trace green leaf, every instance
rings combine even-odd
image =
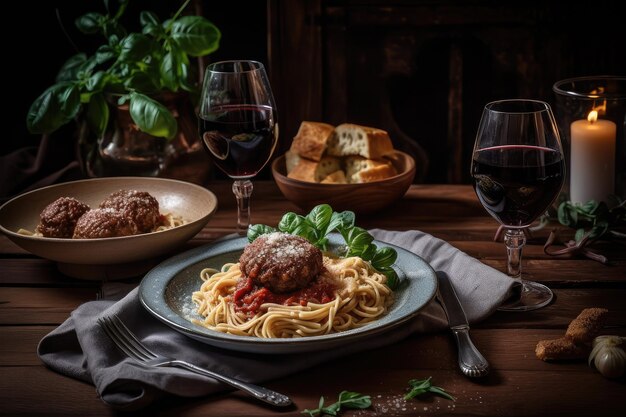
[[[78,29],[82,32],[86,34],[92,34],[96,33],[100,31],[106,19],[102,14],[93,12],[91,12],[79,17],[75,20],[75,24]]]
[[[431,380],[432,377],[422,380],[413,379],[408,382],[411,389],[405,396],[405,400],[410,399],[428,392],[436,394],[444,397],[453,401],[457,400],[453,396],[446,392],[443,388],[434,386],[432,385]]]
[[[324,237],[327,233],[327,229],[331,221],[333,215],[333,211],[329,204],[322,204],[313,208],[310,212],[306,217],[310,224],[312,225],[320,232],[318,237]]]
[[[349,229],[355,225],[355,213],[351,211],[344,211],[337,214],[337,221],[340,223],[335,228],[341,232],[341,231]]]
[[[377,268],[379,267],[374,266],[380,273],[384,274],[387,278],[386,284],[389,288],[393,290],[397,289],[397,288],[399,284],[399,278],[396,271],[393,268],[389,267],[383,267]]]
[[[288,212],[283,215],[278,225],[278,230],[285,233],[291,233],[304,221],[304,217],[292,212]]]
[[[179,76],[180,78],[179,69],[179,64],[177,59],[178,55],[174,52],[170,51],[165,54],[161,62],[160,68],[160,72],[161,82],[162,86],[172,91],[177,91],[179,86]]]
[[[177,19],[173,22],[171,36],[176,41],[183,51],[192,56],[198,57],[207,55],[218,49],[221,33],[218,28],[206,19],[200,16],[184,16]]]
[[[310,243],[315,244],[318,238],[316,229],[310,224],[305,220],[304,220],[293,230],[292,234],[294,234],[306,238]]]
[[[351,246],[347,256],[358,256],[367,261],[371,261],[376,253],[377,249],[376,245],[370,243],[363,246]]]
[[[346,239],[346,243],[352,248],[357,251],[360,250],[364,250],[374,239],[365,229],[355,226],[347,231]]]
[[[339,394],[339,403],[341,403],[341,406],[346,408],[353,409],[363,409],[367,408],[371,406],[371,397],[368,395],[363,395],[359,393],[355,392],[344,391]]]
[[[301,414],[307,414],[312,417],[329,415],[333,416],[337,416],[343,406],[345,409],[365,409],[371,407],[371,397],[368,395],[364,395],[356,392],[342,391],[339,395],[338,401],[328,406],[324,407],[324,396],[320,397],[318,408],[313,410],[307,409],[303,410]]]
[[[266,225],[260,224],[255,224],[249,226],[247,233],[248,242],[252,243],[257,238],[262,235],[272,233],[276,231],[276,229],[272,227]]]
[[[130,95],[130,104],[129,111],[132,119],[141,130],[154,136],[172,139],[177,133],[178,127],[177,122],[170,111],[162,104],[141,93],[133,92]]]
[[[114,49],[111,46],[107,45],[101,45],[97,50],[95,54],[95,59],[98,64],[102,64],[108,61],[116,56]]]
[[[152,52],[154,44],[152,40],[143,34],[134,33],[122,39],[119,59],[128,62],[139,61]]]
[[[397,252],[393,249],[389,247],[385,247],[378,249],[372,259],[372,265],[376,267],[376,268],[389,267],[396,261],[397,257]]]
[[[160,21],[157,15],[154,13],[150,11],[141,11],[139,16],[141,25],[144,26],[151,24],[154,25],[160,25]]]
[[[27,124],[28,130],[32,133],[49,133],[54,131],[74,118],[80,109],[80,94],[79,89],[76,84],[66,82],[62,82],[54,85],[49,88],[36,99],[31,106],[27,115]]]
[[[110,111],[107,103],[102,94],[93,94],[88,104],[86,117],[91,129],[100,137],[104,134],[109,120],[109,113]]]
[[[85,85],[86,89],[91,92],[95,92],[102,91],[107,82],[110,77],[110,75],[104,71],[98,71],[90,77]]]
[[[140,14],[140,20],[142,27],[142,33],[156,37],[165,35],[165,31],[161,24],[159,19],[155,13],[148,11],[142,11]]]
[[[80,68],[87,60],[87,55],[83,53],[78,53],[70,58],[63,64],[56,77],[56,82],[69,81],[75,81],[77,78],[77,74]]]
[[[87,79],[91,76],[92,72],[97,65],[98,64],[95,56],[92,56],[85,61],[78,67],[77,72],[77,78],[83,80]]]

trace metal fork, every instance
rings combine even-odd
[[[102,317],[98,319],[99,323],[118,348],[131,358],[147,366],[154,367],[176,367],[185,369],[198,374],[216,379],[248,393],[260,400],[275,406],[289,406],[292,402],[289,397],[266,388],[231,378],[197,366],[184,361],[166,357],[157,354],[148,349],[126,326],[116,315],[108,317]]]

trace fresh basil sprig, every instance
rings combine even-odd
[[[442,396],[453,401],[456,401],[456,398],[449,394],[442,388],[435,386],[430,382],[432,377],[422,380],[413,379],[408,382],[409,383],[410,391],[405,395],[404,399],[406,400],[411,399],[417,396],[428,392]]]
[[[333,416],[337,416],[342,407],[348,409],[365,409],[371,407],[371,397],[368,395],[363,395],[357,392],[343,391],[339,394],[338,401],[328,406],[324,407],[324,396],[320,397],[318,408],[311,410],[306,408],[301,414],[307,414],[312,417],[328,415]]]
[[[626,200],[622,201],[618,199],[611,210],[605,202],[599,202],[591,200],[584,204],[573,203],[569,201],[565,201],[560,204],[558,208],[557,214],[559,222],[563,225],[576,229],[575,238],[576,242],[580,242],[589,233],[589,240],[595,240],[600,238],[608,233],[614,234],[618,237],[624,237],[623,233],[618,232],[616,229],[621,228],[626,226]]]
[[[290,212],[286,213],[281,219],[277,229],[263,224],[256,224],[249,227],[247,235],[249,242],[253,242],[260,235],[278,231],[303,237],[321,250],[327,250],[328,239],[327,235],[334,231],[340,232],[346,244],[346,251],[343,256],[358,256],[367,261],[378,271],[387,277],[387,286],[393,290],[397,287],[399,279],[395,270],[391,267],[397,258],[397,252],[389,247],[378,248],[373,242],[374,238],[366,229],[355,226],[355,215],[353,211],[334,212],[331,206],[327,204],[322,204],[315,207],[305,216]]]

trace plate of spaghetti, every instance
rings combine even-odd
[[[324,239],[325,251],[318,250],[305,239],[278,231],[267,231],[251,243],[244,237],[226,239],[182,253],[158,265],[145,276],[140,285],[139,294],[142,305],[154,316],[177,331],[207,344],[236,351],[275,354],[304,352],[325,349],[379,335],[413,318],[434,297],[437,287],[435,273],[428,263],[418,256],[401,248],[373,240],[369,246],[377,246],[381,254],[391,251],[397,254],[391,267],[397,282],[393,289],[388,285],[388,277],[359,256],[345,256],[345,241],[340,233],[330,233]]]

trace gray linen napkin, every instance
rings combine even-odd
[[[395,343],[414,332],[432,332],[444,329],[448,323],[440,305],[434,301],[428,304],[416,319],[408,325],[402,326],[364,342],[326,351],[288,355],[253,354],[229,351],[204,344],[173,330],[154,318],[140,305],[137,287],[119,301],[104,300],[88,302],[78,307],[64,323],[42,339],[38,347],[38,353],[42,361],[56,372],[94,384],[103,402],[120,409],[131,410],[146,406],[165,393],[186,397],[197,397],[230,389],[230,387],[211,379],[173,368],[147,369],[121,354],[97,323],[98,316],[117,314],[149,348],[164,355],[186,360],[200,366],[251,382],[260,383],[285,376],[334,358]],[[505,275],[467,255],[442,240],[418,231],[396,232],[375,229],[371,231],[375,238],[410,250],[422,257],[436,270],[448,272],[471,323],[487,318],[507,296],[514,281]]]

